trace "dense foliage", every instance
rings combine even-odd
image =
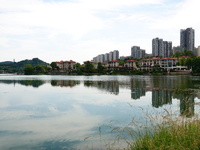
[[[24,67],[28,64],[34,67],[36,66],[43,65],[47,65],[47,63],[37,58],[33,58],[32,60],[23,60],[19,62],[1,62],[0,65],[0,70],[2,70],[7,73],[24,73]],[[39,69],[41,68],[36,68]]]
[[[191,64],[192,68],[192,73],[195,74],[200,74],[200,57],[196,57],[195,59],[194,57]]]
[[[184,50],[186,51],[177,51],[173,54],[170,56],[175,57],[179,57],[184,56],[195,57],[194,53],[193,52],[189,50]]]
[[[183,122],[185,121],[180,122],[179,120],[179,124],[176,122],[171,121],[164,124],[160,125],[154,129],[145,131],[145,135],[140,134],[140,137],[137,139],[135,143],[131,144],[130,149],[133,150],[153,150],[157,149],[162,150],[162,149],[173,150],[187,150],[191,149],[192,150],[196,150],[200,149],[200,125],[199,127],[200,121],[198,120],[192,120],[194,121],[189,121]]]
[[[9,61],[0,63],[0,73],[14,73],[23,74],[23,73],[28,75],[33,74],[51,74],[51,72],[53,72],[57,74],[59,74],[61,70],[59,68],[56,63],[57,62],[53,62],[49,65],[49,67],[47,63],[37,58],[33,58],[32,60],[26,60],[28,59],[18,62],[11,62]],[[87,75],[98,74],[113,74],[115,75],[120,74],[124,75],[145,74],[149,74],[149,70],[142,70],[144,71],[138,70],[133,70],[125,67],[121,67],[123,66],[125,61],[121,60],[119,63],[120,67],[118,68],[109,68],[105,67],[102,63],[98,63],[98,64],[95,69],[94,64],[88,61],[83,65],[79,64],[81,63],[76,63],[75,68],[77,69],[71,70],[67,73],[69,74]],[[185,51],[183,52],[177,52],[172,56],[174,56],[178,57],[178,61],[177,65],[183,66],[187,66],[187,68],[192,70],[192,74],[195,75],[200,75],[200,57],[195,57],[192,51]],[[157,65],[153,66],[151,74],[167,74],[167,71],[163,69],[158,65],[160,64],[155,64]],[[137,67],[141,67],[140,66],[139,62],[136,63]]]

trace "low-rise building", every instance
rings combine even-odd
[[[139,62],[135,60],[126,60],[124,64],[124,66],[125,68],[133,70],[133,69],[137,69],[136,62]]]
[[[178,60],[177,58],[169,57],[165,57],[163,58],[156,58],[142,59],[140,63],[141,63],[141,67],[140,65],[141,70],[152,70],[155,65],[159,65],[160,67],[160,68],[168,70],[173,69],[177,69],[176,63],[177,65]]]
[[[58,66],[60,71],[66,71],[66,72],[76,69],[76,62],[71,60],[69,61],[62,61],[56,62],[57,66]]]
[[[119,61],[117,60],[111,60],[113,61],[109,61],[108,64],[108,68],[111,69],[115,69],[119,67]]]

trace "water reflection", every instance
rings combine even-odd
[[[118,95],[119,93],[119,81],[84,81],[84,86],[89,87],[93,87],[98,89],[102,91],[109,92],[107,93]]]
[[[39,80],[0,80],[0,83],[9,84],[13,84],[15,87],[15,84],[20,84],[26,86],[31,86],[37,88],[42,85],[45,84],[45,81]]]
[[[81,84],[80,83],[80,81],[72,80],[52,80],[51,83],[52,86],[68,87],[72,87],[71,88],[76,86],[77,85]]]
[[[180,100],[180,114],[191,118],[194,114],[194,100],[199,92],[196,90],[196,93],[186,94],[183,90],[185,89],[198,89],[200,84],[199,80],[195,78],[191,78],[191,76],[150,76],[152,77],[147,76],[135,77],[131,76],[124,80],[114,78],[114,80],[105,80],[107,81],[102,80],[98,81],[99,80],[92,80],[91,76],[89,81],[86,77],[86,80],[57,80],[59,79],[53,80],[0,80],[0,83],[7,84],[20,84],[20,85],[36,87],[37,88],[44,84],[49,84],[49,82],[52,86],[67,87],[73,87],[81,85],[81,83],[86,87],[92,87],[109,94],[119,95],[121,89],[129,89],[130,91],[131,99],[136,100],[142,99],[140,97],[145,97],[147,92],[151,92],[152,94],[151,99],[153,107],[158,108],[164,105],[168,104],[172,104],[172,99],[176,98]],[[179,92],[177,95],[177,89]]]
[[[195,103],[200,94],[199,90],[200,84],[200,78],[188,76],[96,76],[92,77],[72,76],[49,76],[47,77],[33,77],[30,79],[24,79],[24,77],[12,77],[16,79],[5,79],[0,80],[0,125],[0,149],[76,149],[96,149],[102,147],[101,149],[106,149],[106,146],[102,146],[109,140],[115,138],[116,134],[114,135],[109,133],[110,129],[109,123],[112,122],[114,127],[119,127],[128,125],[133,116],[139,120],[145,116],[136,108],[141,106],[145,110],[159,110],[168,109],[170,104],[175,109],[176,113],[189,117],[195,116]],[[38,87],[36,88],[26,88],[28,87]],[[130,107],[129,102],[134,108]]]
[[[159,90],[152,90],[152,106],[156,108],[163,106],[165,104],[172,104],[172,92],[168,90],[161,90],[157,89]]]

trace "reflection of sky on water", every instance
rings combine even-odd
[[[25,78],[20,76],[11,76],[9,77],[1,77],[0,88],[0,141],[0,149],[7,149],[11,148],[20,149],[39,149],[44,146],[47,149],[59,149],[68,147],[68,149],[75,149],[103,147],[114,140],[118,133],[112,132],[111,134],[109,131],[116,127],[124,127],[128,126],[134,128],[131,124],[132,118],[144,122],[146,113],[154,115],[154,110],[156,110],[158,114],[165,109],[180,113],[180,101],[173,98],[170,106],[163,99],[163,104],[158,103],[159,107],[152,107],[152,91],[148,88],[163,87],[161,83],[156,83],[151,79],[142,76],[140,77],[132,78],[129,76],[95,76],[93,77],[89,76],[85,77],[81,76],[78,77],[74,76],[70,77],[62,76],[25,76]],[[18,84],[4,83],[7,79],[10,80],[42,80],[44,83],[37,87],[24,85],[23,82],[15,82]],[[155,98],[162,99],[166,91],[160,93],[156,92]],[[175,86],[170,84],[176,80],[173,79],[176,77],[171,77],[172,79],[168,86]],[[138,88],[149,87],[145,89],[145,93]],[[93,81],[89,84],[85,85],[85,81]],[[188,84],[192,81],[183,81]],[[62,78],[62,82],[58,81]],[[52,84],[52,81],[57,81]],[[73,85],[74,79],[75,79],[74,86]],[[116,90],[118,94],[114,93]]]

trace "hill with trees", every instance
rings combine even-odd
[[[49,64],[43,61],[38,58],[33,58],[32,60],[28,60],[28,59],[17,62],[9,62],[11,61],[0,62],[0,68],[1,72],[10,73],[19,73],[19,74],[24,72],[24,70],[25,66],[29,64],[30,65],[34,67],[40,65],[47,65]]]

